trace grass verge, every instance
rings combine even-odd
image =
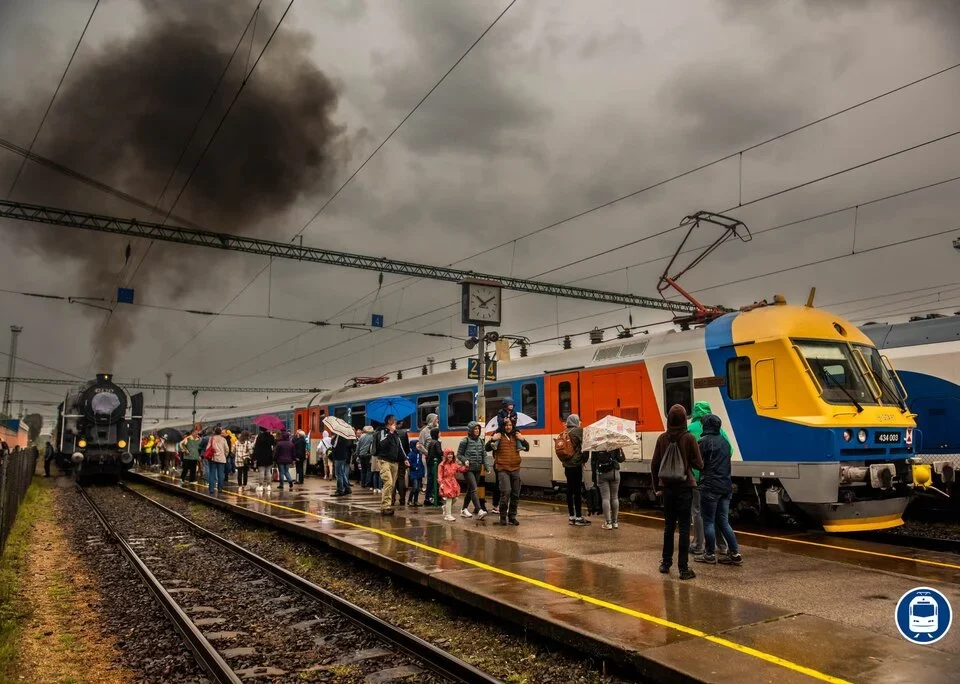
[[[27,557],[31,539],[31,531],[36,521],[46,514],[51,514],[52,490],[36,477],[27,491],[18,513],[0,561],[0,681],[16,681],[19,670],[19,659],[18,644],[21,631],[30,615],[29,605],[21,599],[20,590],[23,576],[27,569]]]

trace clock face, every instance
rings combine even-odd
[[[468,290],[467,314],[470,320],[479,323],[499,323],[501,316],[501,289],[496,287],[483,285],[471,285]]]

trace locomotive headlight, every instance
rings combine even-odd
[[[865,443],[867,440],[868,434],[865,429],[860,429],[857,434],[857,438],[860,443]]]
[[[117,446],[122,449],[126,447],[127,446],[127,442],[126,441],[122,439],[118,441]]]
[[[84,448],[88,445],[85,439],[79,439],[77,443],[79,448]]]
[[[850,442],[853,438],[853,434],[852,430],[848,429],[846,429],[843,433],[843,440],[846,442]]]

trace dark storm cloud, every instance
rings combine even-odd
[[[511,151],[524,156],[538,153],[535,149],[520,145],[520,141],[538,126],[547,123],[550,114],[519,88],[509,82],[510,63],[502,53],[511,47],[511,13],[517,9],[512,8],[457,68],[455,76],[442,84],[401,132],[402,140],[417,153],[464,152],[486,155]],[[400,64],[392,64],[387,60],[379,78],[384,91],[384,106],[395,112],[407,111],[481,33],[502,8],[489,3],[462,3],[435,0],[428,2],[409,2],[396,5],[401,25],[417,48],[412,59]]]
[[[37,153],[152,202],[158,197],[251,14],[254,4],[222,0],[202,3],[189,0],[141,0],[144,17],[132,36],[93,49],[75,62],[37,144]],[[290,238],[291,228],[265,220],[281,214],[303,196],[326,189],[345,152],[343,129],[332,120],[339,98],[336,87],[310,59],[311,38],[282,28],[195,172],[175,211],[210,229],[235,233],[264,232],[277,239]],[[23,230],[49,261],[74,260],[83,263],[82,293],[107,293],[117,281],[125,240],[61,229]],[[177,297],[197,288],[221,287],[231,275],[222,261],[208,253],[155,245],[138,275],[137,285],[161,284]],[[131,211],[129,206],[111,204],[85,187],[28,166],[15,190],[16,199],[96,211]],[[162,218],[238,89],[247,63],[249,32],[154,218]],[[112,325],[99,344],[101,368],[112,369],[116,353],[131,339],[129,325]],[[251,63],[279,18],[261,10]],[[30,101],[20,103],[22,112],[33,112],[49,93],[39,93]],[[121,277],[130,278],[131,263]]]
[[[738,148],[764,139],[783,130],[804,117],[795,92],[778,90],[770,72],[757,70],[732,61],[711,60],[690,65],[663,87],[663,99],[669,108],[668,114],[680,128],[684,147],[714,152],[733,152]]]

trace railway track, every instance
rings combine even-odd
[[[195,659],[214,682],[240,682],[258,677],[274,681],[301,681],[312,676],[335,676],[334,681],[383,682],[398,681],[490,683],[499,681],[430,643],[375,616],[361,608],[210,531],[139,492],[124,487],[95,493],[81,489],[81,495],[177,629]]]

